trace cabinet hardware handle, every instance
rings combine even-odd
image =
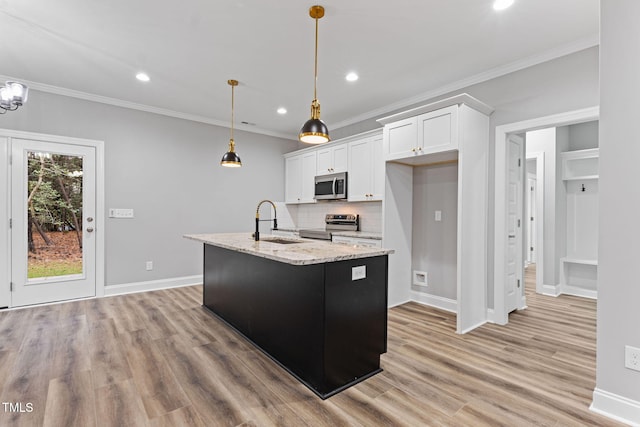
[[[412,152],[414,152],[414,154],[416,150],[415,146],[413,149],[412,147]]]

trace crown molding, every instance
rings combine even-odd
[[[501,66],[483,72],[397,102],[353,117],[333,124],[332,129],[338,129],[367,120],[381,117],[410,106],[431,100],[437,97],[517,71],[574,53],[599,45],[599,33],[571,43]],[[125,108],[157,114],[191,121],[229,128],[227,122],[198,115],[185,113],[89,93],[8,76],[0,75],[0,80],[15,80],[25,83],[32,90],[70,97]],[[276,137],[294,141],[298,140],[291,135],[262,128],[239,124],[236,129],[248,132]]]
[[[0,75],[0,81],[18,81],[27,85],[31,91],[32,90],[80,99],[88,101],[156,114],[207,124],[228,128],[230,127],[228,122],[214,119],[198,115],[180,112],[114,98],[89,93],[27,80],[10,76]],[[297,140],[289,134],[280,133],[258,127],[239,124],[233,127],[238,130],[292,140]]]
[[[332,128],[338,129],[367,120],[381,117],[416,104],[432,100],[437,97],[503,76],[518,71],[574,53],[594,47],[599,45],[599,34],[593,34],[593,35],[565,45],[501,66],[493,68],[484,72],[457,81],[397,102],[353,117],[337,123],[333,123]]]

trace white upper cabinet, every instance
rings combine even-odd
[[[382,153],[382,135],[376,135],[353,141],[348,144],[349,151],[348,174],[348,201],[371,201],[382,200],[384,189],[384,163]]]
[[[458,104],[385,125],[384,132],[386,141],[384,154],[386,160],[394,160],[454,150],[458,149]]]
[[[348,201],[382,201],[384,190],[384,161],[382,147],[382,128],[345,138],[327,145],[305,149],[285,154],[285,202],[290,204],[309,203],[315,203],[314,195],[315,191],[314,176],[345,172],[348,172],[347,187]]]
[[[423,114],[417,117],[417,145],[416,150],[418,154],[427,154],[453,150],[458,149],[458,114],[459,106],[455,105],[449,107]]]
[[[297,203],[314,203],[314,178],[316,174],[316,169],[317,155],[316,151],[311,151],[285,157],[285,202],[290,204]]]
[[[385,126],[383,131],[384,139],[383,155],[385,161],[397,160],[408,164],[417,165],[425,162],[430,163],[427,157],[431,158],[431,162],[455,160],[455,152],[460,149],[460,130],[469,124],[461,122],[461,111],[465,105],[487,116],[493,110],[485,104],[465,94],[439,101],[420,107],[377,120]]]
[[[317,154],[317,162],[316,175],[322,175],[334,173],[345,172],[348,166],[348,149],[347,144],[340,144],[318,149]]]
[[[413,117],[402,120],[385,125],[383,130],[384,140],[386,141],[384,149],[384,158],[390,160],[400,158],[405,158],[414,155],[417,144],[417,117]]]

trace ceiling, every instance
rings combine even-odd
[[[241,129],[295,139],[301,125],[309,118],[313,95],[314,21],[307,13],[313,3],[296,0],[193,0],[186,2],[155,0],[0,0],[0,75],[25,81],[32,89],[65,94],[226,126],[230,124],[231,92],[227,79],[239,79],[235,94],[236,126]],[[598,44],[599,0],[517,0],[510,9],[494,12],[491,0],[397,0],[393,1],[327,0],[321,3],[327,11],[319,23],[318,98],[322,107],[322,118],[331,130],[417,102],[495,76]],[[134,78],[138,71],[147,72],[152,81],[143,84]],[[357,82],[346,82],[345,75],[352,70],[361,76]],[[279,116],[276,108],[285,107],[289,113]]]

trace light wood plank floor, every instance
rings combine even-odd
[[[202,289],[197,286],[0,312],[0,401],[33,405],[33,412],[12,412],[0,405],[0,426],[257,426],[498,426],[546,425],[551,426],[617,425],[611,421],[588,411],[595,380],[595,301],[572,297],[549,298],[527,291],[529,309],[511,314],[509,326],[486,325],[464,336],[455,335],[455,315],[412,303],[389,310],[389,352],[381,357],[384,372],[323,402],[200,306]]]

